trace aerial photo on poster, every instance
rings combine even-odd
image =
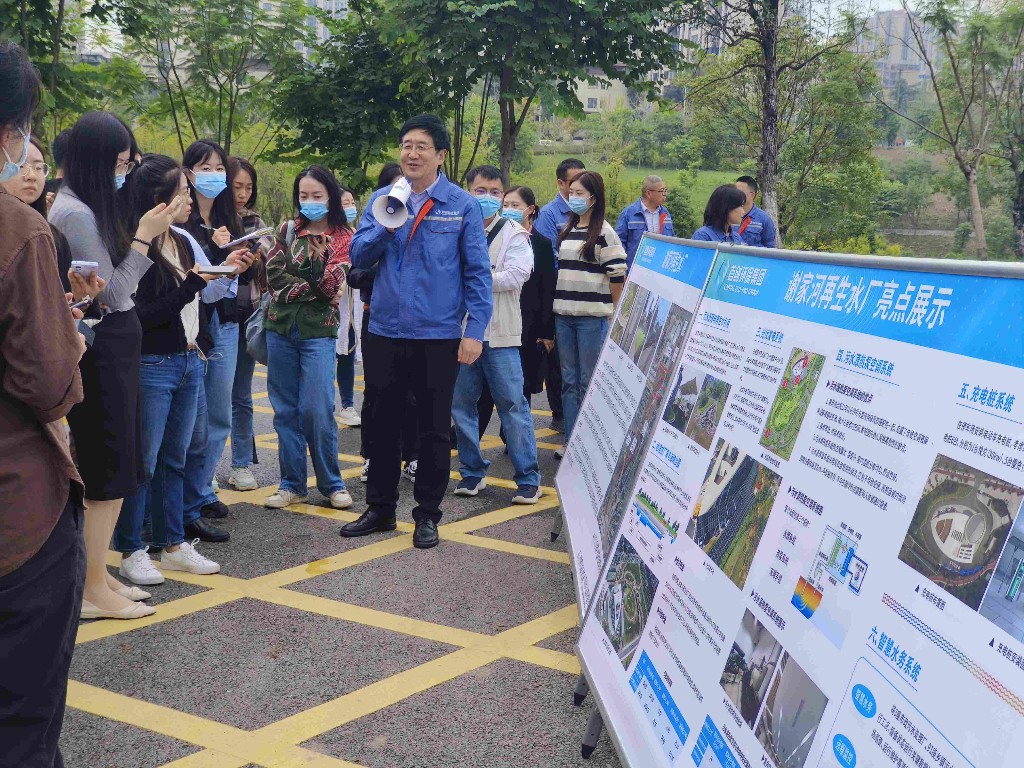
[[[972,609],[977,610],[993,577],[1002,551],[1019,512],[1024,495],[1023,489],[939,453],[933,464],[899,554],[901,560]],[[1004,570],[1013,564],[1004,564]]]
[[[679,370],[676,382],[663,415],[663,420],[681,433],[685,431],[687,422],[692,414],[698,398],[698,394],[705,374],[684,365]]]
[[[686,534],[707,553],[710,557],[737,586],[742,589],[776,497],[782,478],[749,456],[734,445],[720,438],[715,450],[691,519],[687,525]]]
[[[709,451],[714,434],[722,415],[731,388],[729,384],[710,375],[705,375],[704,379],[684,433],[702,447]]]
[[[825,358],[821,355],[795,347],[791,353],[774,401],[767,418],[760,444],[788,462],[792,454],[802,423],[810,405],[813,394],[824,366]]]
[[[623,535],[619,540],[594,607],[595,614],[623,664],[624,669],[628,666],[636,647],[639,642],[658,587],[659,581],[627,538]]]

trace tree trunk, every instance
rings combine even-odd
[[[762,98],[763,117],[762,128],[762,147],[758,173],[762,199],[761,206],[774,220],[778,222],[778,175],[780,146],[779,137],[779,75],[777,50],[778,42],[778,4],[776,0],[765,3],[765,13],[763,33],[760,41],[763,55],[765,80]]]
[[[28,32],[27,21],[27,0],[21,0],[19,7],[20,28],[22,39],[22,46],[29,57],[31,57],[31,40]]]
[[[987,259],[987,249],[983,211],[978,188],[977,166],[969,166],[964,171],[968,188],[971,210],[972,227],[974,231],[976,255],[978,259],[983,260]]]
[[[53,46],[49,89],[52,97],[56,98],[57,69],[59,64],[62,42],[62,30],[64,21],[65,9],[65,0],[59,0],[56,18]]]
[[[1012,217],[1015,231],[1014,246],[1014,254],[1017,261],[1024,261],[1024,167],[1019,163],[1013,163],[1012,168],[1015,182],[1011,206]]]
[[[515,152],[517,135],[518,134],[515,117],[515,103],[508,99],[499,99],[499,111],[501,119],[501,135],[499,151],[500,169],[505,179],[510,178],[512,160]]]

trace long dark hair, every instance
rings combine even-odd
[[[309,226],[310,222],[300,211],[299,186],[302,179],[307,176],[322,184],[326,188],[328,195],[328,206],[327,221],[330,228],[344,228],[351,229],[341,205],[341,186],[331,171],[321,165],[313,164],[302,170],[295,179],[293,189],[293,203],[298,214],[299,227],[305,228]]]
[[[214,199],[210,216],[210,225],[215,228],[226,227],[234,239],[242,235],[242,225],[234,206],[232,185],[234,173],[224,150],[218,143],[208,139],[201,139],[194,142],[185,150],[182,165],[190,171],[210,159],[213,155],[217,156],[225,168],[227,187]],[[190,188],[193,204],[192,218],[197,222],[193,229],[198,229],[198,223],[202,222],[196,190],[190,179]]]
[[[506,197],[510,194],[514,193],[519,196],[527,207],[534,207],[533,213],[526,217],[530,223],[536,220],[539,212],[537,206],[535,193],[530,187],[520,185],[508,188],[505,193]]]
[[[252,191],[250,196],[246,203],[245,208],[253,212],[257,203],[258,195],[258,182],[256,170],[252,164],[246,159],[236,156],[231,156],[228,160],[227,166],[229,179],[233,182],[239,170],[245,171],[250,177],[252,181]]]
[[[728,232],[729,228],[728,213],[735,208],[746,206],[746,195],[732,184],[726,184],[718,187],[711,194],[705,208],[703,220],[704,225],[712,227],[719,231]]]
[[[178,193],[183,171],[182,165],[172,158],[162,155],[148,154],[143,156],[139,166],[131,175],[132,181],[128,193],[129,206],[127,215],[133,227],[137,229],[138,222],[144,214],[160,203],[170,204]],[[161,238],[156,238],[151,244],[148,255],[154,265],[150,271],[155,273],[157,294],[162,293],[181,283],[181,278],[160,252]],[[177,249],[181,268],[185,271],[191,270],[195,263],[191,247],[178,233],[171,229],[167,234],[174,242]]]
[[[575,179],[574,183],[579,182],[594,198],[594,202],[590,210],[590,219],[584,244],[580,252],[584,261],[596,262],[596,245],[601,236],[605,221],[606,204],[603,177],[595,171],[586,171]],[[558,248],[569,233],[578,225],[580,218],[578,214],[570,212],[566,227],[559,233],[557,241]]]
[[[38,73],[24,50],[16,44],[0,41],[0,131],[10,127],[26,129],[38,102],[41,87],[41,81]]]
[[[119,200],[115,184],[115,172],[118,154],[131,149],[131,136],[120,120],[110,113],[95,111],[84,114],[73,127],[64,168],[64,183],[94,214],[98,231],[115,267],[125,258],[131,238],[120,211]]]

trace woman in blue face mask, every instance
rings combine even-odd
[[[563,401],[566,442],[571,435],[581,404],[597,362],[608,328],[609,319],[621,294],[626,272],[625,251],[613,227],[605,219],[605,195],[603,178],[596,172],[585,172],[570,184],[568,203],[571,212],[565,228],[558,234],[558,276],[554,301],[555,327],[563,380]],[[555,456],[561,458],[561,448]]]
[[[357,339],[355,329],[355,310],[356,304],[354,292],[347,286],[339,305],[339,311],[343,313],[341,320],[336,348],[337,368],[337,381],[342,408],[339,414],[339,421],[344,425],[350,427],[360,427],[362,422],[360,412],[354,408],[354,388]],[[348,226],[353,230],[358,226],[358,212],[354,193],[349,189],[341,187],[341,203]]]
[[[268,358],[268,392],[274,412],[274,425],[279,441],[280,486],[264,503],[269,508],[282,508],[305,501],[307,492],[307,447],[313,463],[318,490],[333,508],[346,509],[353,503],[341,477],[337,457],[337,425],[334,419],[335,348],[340,329],[347,336],[347,310],[339,311],[339,302],[347,292],[346,278],[350,265],[349,250],[353,233],[341,204],[341,189],[333,174],[322,166],[312,165],[300,172],[294,183],[293,200],[299,215],[281,225],[268,259],[268,277],[272,298],[265,318]]]
[[[193,441],[188,453],[184,497],[185,524],[194,523],[199,517],[220,518],[227,516],[227,508],[215,496],[215,472],[232,427],[232,391],[237,361],[239,305],[233,296],[202,307],[208,318],[208,329],[213,341],[200,398]],[[182,164],[189,183],[192,202],[192,213],[183,228],[199,243],[211,264],[221,265],[230,252],[221,246],[243,234],[242,222],[236,210],[227,155],[217,142],[203,139],[192,143],[185,151]]]

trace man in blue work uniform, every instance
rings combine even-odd
[[[743,241],[744,245],[759,247],[776,248],[776,225],[770,216],[754,202],[758,192],[758,183],[752,176],[741,176],[734,185],[745,194],[746,198],[745,212],[743,220],[734,230]]]
[[[569,187],[586,169],[583,162],[574,158],[567,158],[560,162],[556,170],[556,181],[558,192],[555,198],[542,207],[534,224],[534,230],[550,241],[555,249],[555,262],[557,265],[557,236],[567,223],[570,211],[568,204]],[[550,350],[546,367],[545,386],[552,415],[551,429],[563,431],[562,382],[559,354],[557,345]],[[561,458],[558,453],[555,458]]]
[[[429,114],[407,120],[400,133],[400,165],[413,190],[407,204],[410,218],[398,229],[385,228],[373,215],[372,202],[391,191],[391,186],[374,192],[350,247],[354,267],[366,269],[377,266],[367,335],[363,342],[365,376],[372,407],[373,438],[368,449],[367,510],[358,520],[342,527],[341,536],[352,537],[395,529],[401,462],[400,432],[408,388],[414,391],[418,417],[419,459],[414,488],[414,546],[422,549],[438,544],[437,526],[450,475],[449,429],[453,395],[459,364],[471,365],[479,358],[492,310],[492,285],[489,255],[480,207],[476,199],[447,180],[441,169],[451,141],[443,121]]]
[[[641,198],[623,210],[617,222],[615,229],[627,252],[627,271],[632,265],[638,246],[645,232],[675,236],[671,215],[665,207],[668,191],[665,182],[658,176],[650,175],[643,179]]]

